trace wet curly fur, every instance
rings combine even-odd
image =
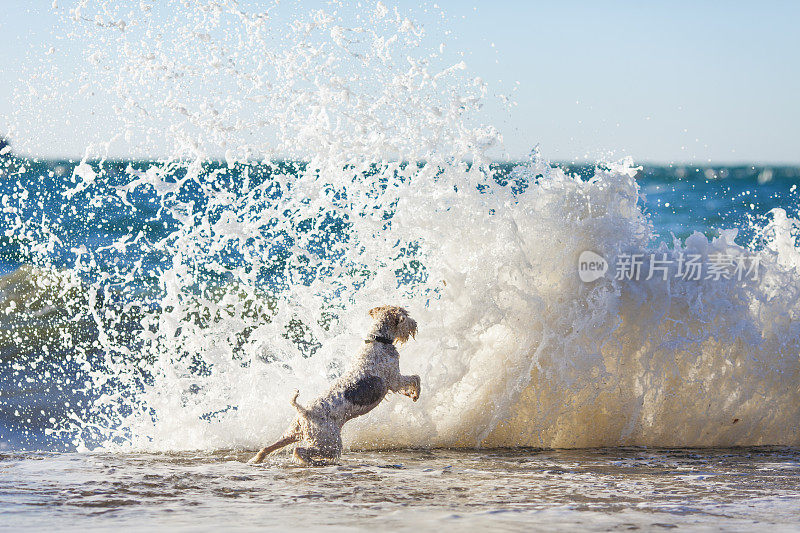
[[[421,388],[419,375],[402,376],[399,367],[399,354],[394,343],[403,343],[416,334],[417,325],[404,308],[393,306],[383,306],[370,309],[369,314],[375,321],[363,348],[355,359],[351,369],[331,385],[328,391],[306,408],[296,402],[300,392],[296,391],[291,401],[298,414],[282,437],[277,442],[260,450],[249,462],[260,463],[272,452],[290,444],[299,442],[294,451],[294,458],[302,464],[325,464],[335,461],[340,457],[342,449],[341,428],[348,420],[366,414],[377,406],[389,391],[407,395],[414,401],[418,399]]]

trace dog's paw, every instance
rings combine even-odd
[[[261,450],[248,461],[246,461],[250,464],[259,464],[263,462],[267,454],[262,450]]]
[[[421,382],[420,377],[415,375],[416,376],[412,376],[413,380],[413,390],[410,396],[415,403],[419,398],[421,391]]]

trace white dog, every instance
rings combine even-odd
[[[289,444],[300,441],[294,451],[295,458],[302,464],[321,464],[334,461],[340,457],[342,449],[341,428],[348,420],[366,414],[377,406],[389,391],[401,393],[416,401],[420,393],[420,376],[402,376],[399,367],[399,354],[393,343],[403,343],[416,334],[417,325],[405,309],[393,306],[381,306],[369,311],[370,316],[375,319],[375,323],[351,369],[335,382],[326,393],[306,408],[297,403],[298,390],[290,401],[299,413],[280,440],[260,450],[250,461],[259,464],[272,452]]]

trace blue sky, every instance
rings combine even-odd
[[[546,156],[554,160],[583,160],[630,155],[641,162],[753,163],[800,163],[800,30],[800,2],[656,1],[462,2],[448,0],[436,2],[449,16],[443,23],[433,5],[403,2],[428,29],[446,27],[451,29],[471,71],[487,80],[499,92],[506,92],[520,82],[513,99],[519,104],[510,113],[490,105],[482,118],[498,127],[504,135],[508,158],[523,157],[537,142]],[[0,132],[13,122],[26,152],[44,156],[78,156],[82,151],[81,140],[70,134],[76,124],[57,125],[48,133],[34,132],[36,119],[15,108],[11,92],[24,86],[23,67],[49,47],[57,20],[49,11],[50,0],[23,2],[1,0],[0,31],[4,36],[4,58],[0,70]],[[72,114],[93,127],[103,128],[102,122],[75,109]]]

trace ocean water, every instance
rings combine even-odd
[[[410,531],[448,529],[471,531],[571,531],[646,530],[751,531],[768,527],[777,531],[797,530],[798,454],[781,448],[658,450],[619,448],[587,450],[414,450],[365,452],[344,458],[343,465],[303,469],[278,456],[259,468],[245,463],[248,454],[223,449],[214,453],[132,454],[51,454],[35,453],[3,455],[0,473],[4,488],[0,494],[4,527],[10,530],[43,529],[57,522],[59,529],[197,529],[357,531],[375,529]]]
[[[537,147],[522,161],[498,163],[504,137],[480,112],[497,95],[446,46],[447,33],[425,33],[410,14],[380,2],[315,10],[290,2],[266,10],[233,2],[166,2],[164,6],[84,1],[62,9],[65,41],[83,51],[84,62],[66,65],[48,53],[32,63],[38,73],[15,99],[17,107],[43,107],[39,122],[15,127],[34,129],[64,117],[46,107],[53,101],[66,110],[74,98],[87,98],[118,133],[112,139],[87,135],[83,158],[51,160],[5,153],[0,161],[0,509],[5,527],[151,527],[391,528],[608,529],[797,527],[800,430],[800,265],[798,197],[799,167],[640,165],[630,158],[577,165],[552,163]],[[368,308],[389,303],[405,306],[420,325],[416,339],[401,348],[401,370],[423,377],[420,401],[390,395],[377,409],[345,426],[342,464],[321,468],[298,468],[280,453],[263,466],[245,464],[252,451],[280,436],[293,413],[288,401],[295,388],[306,401],[344,371],[369,324]],[[132,152],[168,153],[159,158],[110,158],[110,150],[124,141]],[[49,99],[39,100],[38,85],[55,76],[68,81]]]
[[[604,376],[592,367],[564,372],[546,353],[525,352],[550,367],[527,367],[523,385],[519,371],[493,368],[506,363],[508,338],[491,336],[475,348],[445,359],[422,319],[418,341],[402,348],[402,367],[421,374],[426,395],[416,405],[391,396],[378,410],[344,428],[348,448],[339,465],[311,469],[294,466],[287,454],[273,456],[264,467],[246,464],[254,449],[277,436],[291,417],[287,391],[294,385],[310,395],[341,369],[361,337],[345,328],[337,350],[325,356],[325,338],[302,333],[307,319],[292,315],[281,333],[253,333],[275,319],[282,297],[294,289],[283,278],[299,274],[286,245],[265,261],[252,279],[265,303],[257,306],[234,279],[210,268],[221,264],[243,269],[235,250],[193,262],[199,269],[187,291],[183,321],[211,345],[195,342],[192,357],[173,351],[188,339],[173,325],[167,338],[184,338],[159,354],[163,341],[145,341],[175,309],[165,308],[163,276],[175,267],[169,254],[151,245],[121,247],[133,234],[157,243],[177,238],[182,226],[141,196],[129,200],[136,210],[128,213],[96,202],[99,195],[112,194],[134,169],[159,165],[155,162],[113,162],[88,193],[68,196],[76,162],[7,160],[1,195],[8,199],[6,226],[25,217],[38,229],[26,241],[7,231],[2,250],[2,359],[0,363],[0,513],[7,529],[42,528],[55,521],[69,528],[231,527],[276,529],[429,529],[443,527],[510,530],[705,529],[747,530],[767,525],[793,531],[798,519],[797,349],[793,338],[780,339],[785,352],[765,353],[766,334],[752,341],[745,333],[759,322],[737,290],[721,280],[677,280],[676,286],[649,287],[645,279],[616,280],[613,271],[592,284],[579,281],[577,257],[560,266],[578,289],[574,304],[591,305],[585,287],[607,283],[628,316],[614,319],[624,335],[603,356]],[[692,240],[710,248],[722,228],[739,228],[736,240],[750,253],[768,255],[780,233],[773,227],[795,216],[797,169],[732,168],[694,169],[644,166],[625,181],[637,198],[635,216],[652,232],[647,250],[688,249]],[[699,312],[676,306],[643,332],[620,323],[665,305],[658,297],[692,302],[707,296],[709,322],[693,326],[699,337],[683,339],[664,325]],[[571,186],[590,187],[595,169],[569,168],[553,181],[507,181],[527,163],[497,165],[497,187],[514,187],[517,198],[564,178]],[[211,163],[205,172],[223,174],[230,204],[242,199],[243,171]],[[476,395],[486,380],[496,389],[441,415],[478,366],[484,375],[462,394]],[[752,321],[733,334],[719,326],[717,312],[735,313]],[[401,294],[424,280],[397,269],[389,290]],[[422,305],[412,294],[403,301],[418,318],[437,306],[430,294]],[[347,240],[347,225],[328,222],[327,242]],[[519,387],[504,404],[491,400],[504,387]],[[95,262],[75,263],[74,253],[96,253]],[[124,272],[142,273],[118,284],[108,280]],[[252,179],[251,187],[269,186],[269,173],[263,179]],[[271,351],[276,338],[290,354]],[[186,195],[199,205],[203,197],[193,190]],[[776,284],[773,299],[791,287]],[[687,365],[684,376],[675,376],[677,364]],[[490,298],[499,306],[505,297],[499,292]],[[450,281],[435,297],[445,300]],[[546,412],[565,401],[556,417]],[[780,271],[794,279],[793,264]],[[643,290],[651,294],[626,304]],[[641,342],[624,353],[626,342]]]

